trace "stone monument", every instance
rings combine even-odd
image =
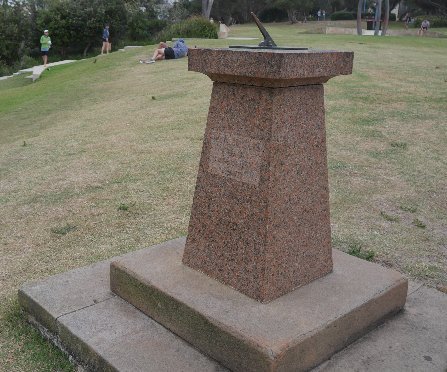
[[[19,292],[19,301],[34,323],[56,337],[56,343],[93,370],[207,371],[219,369],[208,356],[233,371],[306,371],[319,364],[403,308],[406,298],[408,282],[399,273],[331,249],[323,85],[329,78],[352,73],[353,54],[349,52],[309,50],[302,48],[278,48],[263,27],[258,23],[265,39],[259,47],[235,47],[227,49],[191,49],[189,53],[189,70],[204,73],[213,80],[213,89],[187,239],[178,239],[50,278],[44,282],[25,285]],[[169,347],[170,353],[162,354]]]
[[[213,80],[213,89],[186,244],[178,240],[111,263],[111,290],[200,350],[234,371],[300,371],[312,368],[402,308],[406,299],[407,281],[398,273],[331,249],[323,83],[336,76],[351,74],[354,53],[276,47],[267,32],[260,27],[265,39],[259,48],[191,49],[189,53],[189,70],[205,73]]]

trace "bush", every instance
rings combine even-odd
[[[128,36],[131,40],[138,41],[142,41],[153,40],[157,34],[161,31],[167,26],[167,22],[165,20],[153,19],[148,19],[143,12],[139,12],[134,14],[130,20],[128,26]]]
[[[199,38],[218,39],[218,32],[217,25],[210,22],[206,19],[202,17],[192,17],[184,21],[178,23],[172,24],[159,34],[158,39],[162,41],[171,40],[171,39],[180,37],[187,38]]]
[[[21,63],[21,69],[23,69],[33,67],[42,64],[42,59],[40,58],[33,58],[32,56],[26,55],[22,58]]]
[[[374,18],[374,13],[372,13],[362,12],[361,14],[361,18],[364,19],[369,19]],[[357,18],[357,13],[356,16]]]
[[[361,19],[374,19],[374,13],[362,13],[361,17],[363,18]],[[389,17],[389,21],[396,21],[396,14],[392,13],[390,13]],[[382,13],[382,21],[384,18],[384,13]],[[357,15],[355,13],[355,19]]]
[[[288,15],[286,11],[282,9],[276,8],[272,7],[274,8],[268,8],[264,10],[260,13],[259,19],[264,23],[279,22],[288,20]]]
[[[416,18],[414,23],[415,27],[419,28],[420,27],[423,20],[426,19],[430,22],[430,27],[432,28],[443,27],[447,27],[447,17],[425,15],[427,16],[420,16]]]
[[[332,21],[341,20],[352,20],[356,18],[356,14],[355,16],[352,12],[342,11],[338,11],[340,12],[335,12],[331,14],[330,18]]]
[[[1,59],[0,61],[0,77],[10,75],[14,72],[11,66],[9,66],[4,62]]]

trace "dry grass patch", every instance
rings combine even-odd
[[[180,236],[186,232],[212,84],[206,76],[188,72],[186,59],[140,66],[137,59],[148,56],[149,49],[110,54],[93,64],[91,60],[54,68],[33,85],[15,79],[0,90],[0,348],[1,370],[70,370],[65,358],[41,341],[20,315],[16,301],[16,290],[26,281],[40,278]],[[326,86],[327,128],[333,238],[334,247],[361,254],[433,285],[447,285],[447,210],[445,173],[447,154],[447,112],[445,49],[447,40],[420,38],[361,38],[346,36],[304,35],[299,26],[279,25],[267,26],[275,41],[283,45],[303,45],[317,48],[355,50],[354,75],[333,79]],[[231,30],[237,36],[259,36],[254,26],[241,26]],[[240,42],[190,40],[191,45],[223,46]],[[396,221],[389,221],[385,216],[398,216]]]

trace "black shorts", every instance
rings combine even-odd
[[[102,41],[105,42],[109,42],[108,39],[103,38]]]
[[[44,56],[46,55],[47,57],[49,53],[49,51],[41,51],[41,55]]]
[[[422,27],[422,31],[423,30],[427,31],[429,29],[426,27]]]
[[[173,48],[169,47],[167,47],[166,49],[165,47],[164,53],[165,59],[175,59],[175,56]]]

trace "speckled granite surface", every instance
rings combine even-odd
[[[189,49],[189,70],[203,73],[207,75],[214,81],[274,87],[283,87],[323,83],[335,76],[352,74],[353,52],[306,50],[270,50],[228,49]]]
[[[218,81],[214,83],[183,263],[224,283],[259,301],[267,302],[330,272],[332,268],[324,114],[324,93],[322,84],[292,86],[283,88],[271,88],[265,82],[284,78],[289,82],[307,78],[319,79],[318,74],[331,74],[348,73],[352,68],[352,54],[333,52],[275,52],[212,50],[194,49],[189,57],[189,69],[206,73],[215,80],[233,71],[234,76],[247,76],[252,80],[261,79],[264,84],[246,85],[244,78],[239,85]],[[321,65],[312,65],[316,61],[321,61]]]

